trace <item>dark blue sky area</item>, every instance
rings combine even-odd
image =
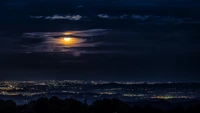
[[[200,53],[200,15],[199,0],[8,0],[6,1],[1,1],[0,8],[1,15],[0,20],[0,80],[24,80],[29,79],[33,80],[40,79],[73,79],[96,80],[118,80],[141,81],[200,81],[200,59],[199,61]],[[65,37],[67,41],[69,42],[64,42]]]

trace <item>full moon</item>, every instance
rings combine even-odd
[[[72,39],[70,38],[64,38],[65,41],[68,42]]]
[[[77,47],[81,45],[83,45],[83,44],[86,40],[87,39],[72,37],[62,37],[55,39],[55,43],[63,46],[64,47]]]

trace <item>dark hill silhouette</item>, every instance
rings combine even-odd
[[[73,99],[60,99],[57,97],[53,97],[49,98],[39,98],[38,100],[29,102],[28,104],[22,105],[16,105],[15,101],[10,100],[4,101],[5,100],[0,100],[0,113],[152,113],[150,112],[157,113],[200,113],[200,101],[195,101],[196,104],[192,105],[188,108],[184,108],[181,104],[178,105],[172,109],[168,109],[168,110],[157,107],[153,107],[150,103],[151,103],[150,101],[146,101],[143,105],[139,105],[135,104],[134,106],[130,106],[128,103],[120,101],[119,99],[105,99],[97,100],[92,103],[92,105],[88,105],[84,102],[86,101],[81,102],[77,100]],[[170,104],[169,102],[161,100],[162,101],[154,102],[153,103],[157,103],[164,103],[166,106]]]

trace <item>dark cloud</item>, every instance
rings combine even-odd
[[[45,41],[45,39],[43,38],[25,38],[21,39],[21,42],[20,43],[24,45],[28,45],[39,44]]]

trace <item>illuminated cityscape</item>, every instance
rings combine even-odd
[[[89,103],[98,99],[109,98],[118,98],[124,101],[147,100],[168,99],[166,100],[175,99],[200,99],[200,88],[199,90],[200,84],[198,83],[187,83],[157,82],[120,82],[98,81],[93,81],[71,80],[65,80],[61,81],[53,80],[48,80],[46,81],[4,81],[0,82],[0,97],[3,99],[11,99],[15,100],[18,104],[22,104],[41,97],[49,97],[56,96],[60,98],[72,98],[80,100],[86,99]]]

